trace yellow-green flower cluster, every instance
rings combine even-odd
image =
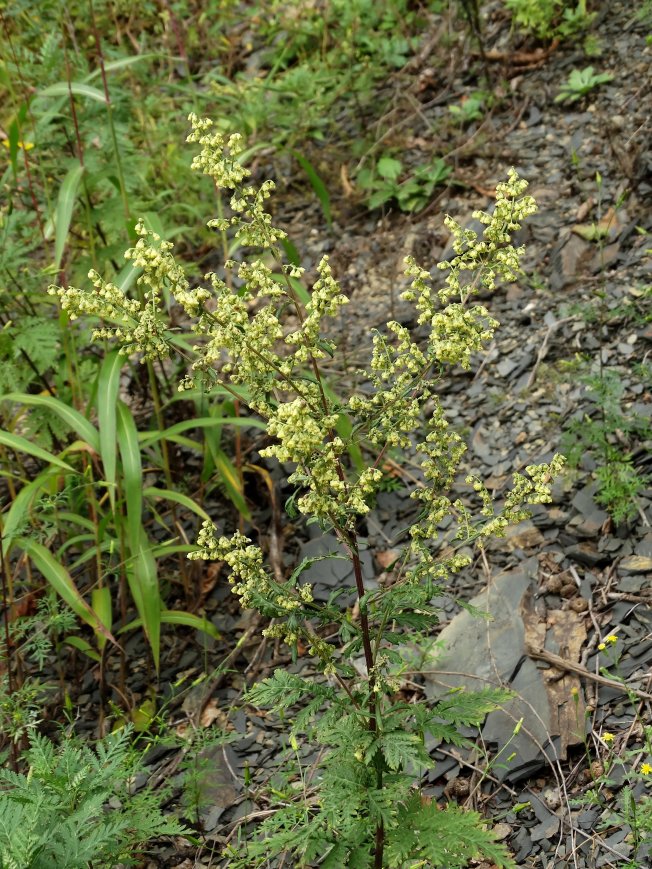
[[[508,181],[497,185],[495,207],[492,214],[480,211],[473,212],[473,218],[486,225],[480,242],[475,231],[463,228],[449,216],[444,221],[453,236],[453,248],[456,255],[451,261],[439,263],[438,268],[449,271],[445,287],[438,292],[441,301],[445,303],[453,296],[459,295],[461,301],[465,301],[469,294],[477,292],[480,285],[494,290],[497,277],[510,281],[517,277],[524,248],[514,248],[511,242],[511,234],[519,229],[523,220],[537,211],[537,207],[533,197],[523,194],[528,185],[524,179],[520,179],[515,169],[508,170]],[[467,271],[476,274],[476,278],[469,284],[463,284],[462,274]]]
[[[482,349],[487,342],[491,340],[499,322],[492,317],[483,305],[475,305],[467,310],[462,303],[450,303],[440,312],[434,313],[430,321],[431,331],[428,343],[428,351],[431,358],[439,363],[458,364],[465,370],[469,368],[471,354]]]
[[[173,244],[164,240],[156,233],[147,229],[142,220],[137,222],[135,230],[139,238],[135,246],[125,252],[124,258],[133,262],[134,267],[143,270],[137,281],[137,285],[149,287],[149,291],[145,295],[145,300],[155,301],[167,287],[175,299],[191,317],[197,316],[204,303],[210,296],[210,292],[202,287],[191,290],[182,267],[177,263],[172,254]]]
[[[272,305],[266,305],[259,309],[254,316],[250,316],[249,306],[254,297],[250,293],[236,294],[213,272],[205,276],[212,284],[215,305],[211,312],[205,311],[193,328],[197,334],[207,339],[206,343],[194,347],[197,357],[192,367],[194,372],[211,371],[218,366],[220,371],[220,378],[229,378],[234,383],[246,383],[251,395],[250,405],[261,414],[266,415],[273,410],[270,399],[278,385],[278,373],[283,361],[274,349],[282,334],[282,328]],[[261,270],[257,270],[257,277],[264,281],[265,273]]]
[[[217,538],[214,524],[208,520],[203,523],[197,539],[198,550],[189,554],[190,559],[224,561],[232,571],[229,581],[243,608],[251,608],[262,601],[275,607],[279,615],[291,613],[301,609],[303,605],[312,601],[312,588],[305,584],[296,589],[289,585],[281,586],[271,581],[264,567],[264,557],[260,548],[252,544],[250,539],[238,532],[230,538],[223,536]]]
[[[269,420],[267,429],[269,434],[278,439],[278,443],[261,451],[262,456],[274,456],[281,462],[295,462],[308,465],[313,455],[321,451],[329,432],[337,423],[337,415],[332,414],[317,420],[303,399],[298,398],[280,405]]]
[[[349,299],[342,293],[339,285],[333,277],[327,256],[323,256],[317,267],[319,278],[313,285],[311,296],[306,308],[306,316],[299,329],[287,336],[285,340],[288,345],[298,345],[295,355],[296,362],[303,362],[324,357],[327,353],[319,346],[321,321],[326,316],[335,317],[340,307],[349,303]]]
[[[444,286],[434,294],[429,273],[418,265],[412,257],[406,257],[406,276],[413,278],[409,289],[403,293],[403,298],[414,302],[419,313],[418,322],[430,326],[427,355],[430,361],[469,367],[471,354],[481,349],[492,338],[498,323],[481,304],[466,309],[468,298],[482,287],[494,289],[497,278],[514,280],[519,270],[519,262],[525,248],[515,248],[510,244],[511,233],[520,228],[522,220],[536,211],[536,204],[531,196],[522,196],[528,183],[519,177],[514,169],[509,169],[508,182],[497,185],[495,210],[492,215],[478,210],[473,216],[485,225],[482,241],[475,231],[462,227],[448,215],[444,222],[453,235],[453,248],[456,255],[452,260],[439,263],[438,268],[449,271]],[[438,311],[435,296],[445,307]],[[459,296],[459,303],[450,304],[450,298]],[[464,280],[464,272],[469,273],[469,280]]]
[[[244,148],[241,134],[232,134],[227,139],[218,131],[214,127],[213,120],[206,118],[199,118],[194,112],[188,116],[192,129],[186,140],[190,143],[199,143],[202,147],[200,153],[193,158],[191,168],[213,178],[217,187],[228,189],[235,189],[252,173],[237,160]]]
[[[148,359],[154,359],[168,354],[165,325],[160,315],[156,298],[147,299],[142,303],[128,298],[122,290],[112,283],[104,281],[96,271],[91,270],[88,275],[95,290],[51,286],[48,291],[50,295],[57,295],[63,310],[67,311],[71,320],[83,315],[95,316],[106,322],[118,322],[117,326],[95,329],[92,334],[93,339],[105,339],[116,340],[121,343],[120,354],[127,355],[134,352],[142,353],[142,362]]]
[[[190,113],[189,118],[192,129],[186,141],[199,144],[203,147],[193,160],[192,168],[211,177],[218,188],[235,191],[230,200],[230,206],[234,214],[227,218],[217,218],[209,221],[208,226],[225,232],[230,227],[235,228],[235,237],[239,239],[242,245],[270,248],[279,240],[286,237],[286,233],[273,226],[271,215],[266,212],[264,206],[275,187],[273,180],[266,180],[258,189],[250,185],[243,186],[243,181],[251,175],[250,171],[239,163],[238,159],[244,148],[240,134],[233,134],[227,139],[215,129],[212,120]]]
[[[561,471],[565,463],[565,458],[557,453],[549,463],[528,466],[525,470],[529,477],[517,473],[513,474],[513,486],[505,498],[502,509],[498,514],[494,513],[493,499],[483,483],[477,478],[470,475],[467,479],[481,499],[483,506],[481,511],[482,515],[489,517],[488,521],[474,529],[474,533],[481,541],[494,537],[503,537],[508,526],[517,524],[531,515],[526,506],[551,502],[551,482]]]
[[[397,322],[387,322],[387,329],[394,337],[393,344],[388,337],[378,332],[374,334],[372,356],[369,375],[375,390],[370,397],[356,394],[349,399],[349,408],[364,423],[368,439],[375,444],[407,448],[410,444],[409,435],[420,427],[422,405],[431,392],[423,382],[417,387],[418,380],[427,370],[428,364],[422,351],[411,339],[409,331]]]

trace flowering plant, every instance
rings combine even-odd
[[[297,866],[310,866],[318,857],[323,867],[461,867],[480,855],[500,866],[514,865],[474,814],[450,805],[444,812],[417,791],[418,771],[432,765],[424,744],[425,734],[461,745],[460,725],[477,724],[506,697],[504,692],[453,693],[434,705],[404,703],[398,694],[397,668],[402,660],[395,647],[436,624],[438,612],[432,603],[448,577],[470,564],[468,553],[434,554],[443,519],[455,522],[458,549],[504,535],[506,527],[528,516],[528,505],[550,501],[550,483],[564,461],[558,455],[548,464],[529,466],[498,506],[480,478],[466,477],[479,505],[450,494],[466,445],[449,427],[435,389],[448,365],[470,366],[472,353],[483,350],[499,323],[473,297],[517,276],[522,250],[512,246],[510,236],[537,207],[514,169],[497,189],[495,211],[473,215],[485,225],[482,236],[445,218],[454,239],[454,259],[438,265],[447,274],[440,290],[433,290],[430,274],[408,257],[405,271],[411,282],[403,297],[414,302],[427,337],[419,342],[401,323],[393,322],[375,335],[363,393],[335,399],[319,364],[337,348],[325,334],[323,322],[348,303],[324,256],[307,304],[301,305],[291,281],[304,273],[300,266],[283,264],[278,242],[285,237],[264,207],[275,185],[269,180],[256,188],[238,159],[243,147],[239,136],[223,137],[208,120],[191,115],[190,141],[201,146],[192,166],[211,177],[219,188],[231,191],[230,214],[208,224],[279,261],[281,278],[259,257],[225,264],[238,278],[242,288],[236,293],[214,272],[205,277],[210,288],[191,288],[169,245],[139,223],[139,241],[126,255],[140,270],[141,301],[134,301],[92,272],[93,290],[52,288],[71,315],[93,314],[105,322],[95,335],[118,340],[123,350],[152,360],[173,349],[162,302],[167,292],[185,309],[198,339],[190,369],[179,389],[223,387],[265,420],[272,443],[260,453],[296,466],[287,481],[297,487],[299,512],[333,530],[349,560],[357,602],[354,610],[314,601],[311,586],[302,580],[303,564],[284,582],[267,572],[263,550],[241,532],[228,538],[205,521],[192,558],[226,561],[233,590],[244,608],[254,608],[274,620],[264,634],[307,649],[323,675],[306,679],[282,670],[250,689],[249,702],[282,710],[302,704],[292,727],[291,742],[304,733],[325,745],[316,802],[288,802],[262,824],[262,834],[231,854],[231,867],[263,865],[274,854],[291,853]],[[369,591],[364,588],[358,537],[359,527],[382,483],[382,459],[393,449],[417,449],[423,482],[411,492],[421,509],[390,583]],[[372,455],[366,466],[351,466],[347,458],[356,445]],[[337,643],[324,639],[322,626],[337,624]],[[365,673],[361,676],[353,662],[362,653]],[[296,326],[289,332],[284,318],[291,310]]]

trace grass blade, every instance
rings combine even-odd
[[[70,169],[64,179],[59,192],[55,215],[55,242],[54,265],[58,271],[61,263],[79,187],[85,170],[84,166],[77,164]]]
[[[236,469],[233,464],[227,456],[222,450],[216,450],[212,452],[216,469],[225,488],[227,495],[243,518],[247,520],[251,518],[244,496],[242,483]]]
[[[100,90],[87,84],[76,82],[58,82],[41,90],[35,95],[35,98],[41,97],[58,96],[68,96],[70,91],[76,96],[81,96],[106,105],[106,101],[105,94]]]
[[[0,444],[18,452],[25,453],[43,461],[56,466],[64,470],[74,472],[73,468],[65,462],[44,449],[40,448],[21,436],[0,430]]]
[[[91,596],[91,605],[98,618],[105,627],[110,631],[112,627],[112,606],[111,591],[109,586],[102,587],[93,589]],[[101,650],[107,642],[102,634],[98,634],[97,639],[98,648]]]
[[[142,526],[143,481],[141,456],[137,429],[129,408],[118,399],[115,405],[117,409],[117,440],[120,452],[126,509],[127,540],[132,558],[127,568],[127,576],[131,592],[147,638],[150,645],[157,673],[159,666],[160,644],[161,604],[156,561],[153,555],[151,545]]]
[[[307,158],[295,150],[291,150],[291,152],[306,174],[314,190],[321,205],[323,213],[329,227],[332,226],[332,218],[329,193],[324,183],[314,167]]]
[[[187,626],[196,630],[201,631],[216,639],[220,639],[221,635],[215,627],[207,618],[181,611],[162,610],[160,614],[161,623]],[[142,626],[142,622],[139,618],[126,625],[118,631],[119,634]]]
[[[112,507],[115,507],[117,453],[116,442],[116,406],[121,368],[124,359],[115,351],[105,357],[100,370],[98,380],[97,403],[99,430],[100,453],[103,465],[105,479],[109,488],[109,495]]]
[[[196,428],[208,428],[216,426],[227,425],[265,429],[265,425],[262,421],[248,417],[203,417],[181,421],[161,431],[143,433],[139,435],[142,446],[148,446],[160,440],[169,440],[179,433]]]
[[[140,540],[134,557],[127,566],[127,580],[146,636],[150,646],[155,667],[158,673],[159,668],[160,652],[161,603],[158,582],[157,568],[152,549],[143,530],[139,526]]]
[[[20,490],[6,514],[2,514],[2,536],[5,555],[7,555],[17,538],[24,533],[28,514],[34,501],[49,484],[50,478],[59,473],[52,468],[48,468]]]
[[[210,521],[210,517],[203,508],[198,505],[189,497],[181,493],[166,489],[161,489],[154,487],[148,487],[141,492],[145,498],[162,498],[176,503],[201,517],[202,519]]]
[[[140,450],[136,426],[129,408],[121,401],[117,399],[117,440],[120,452],[128,529],[128,536],[131,552],[135,555],[140,543],[140,531],[142,523],[142,505],[143,489],[142,466]]]
[[[53,396],[33,395],[22,393],[10,393],[1,396],[0,400],[14,402],[28,406],[43,407],[52,411],[98,454],[100,450],[99,432],[81,413]]]
[[[116,641],[110,631],[106,628],[97,615],[80,594],[66,568],[56,560],[45,546],[33,540],[26,538],[19,538],[18,545],[29,557],[35,566],[55,591],[75,613],[78,617],[91,626],[96,633],[100,633],[117,645]]]

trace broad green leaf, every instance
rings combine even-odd
[[[56,560],[45,546],[29,538],[20,538],[17,542],[20,547],[29,557],[40,572],[51,586],[76,614],[80,618],[91,626],[95,632],[99,632],[106,638],[116,643],[115,639],[110,632],[102,623],[96,614],[80,594],[66,568]]]
[[[102,460],[105,480],[109,488],[109,497],[113,508],[115,504],[117,452],[116,437],[116,404],[118,396],[120,374],[124,359],[116,350],[106,356],[101,366],[98,379],[97,404],[99,431],[100,453]]]
[[[87,640],[77,636],[71,636],[64,639],[63,643],[72,647],[80,651],[93,660],[99,662],[101,661],[101,656],[91,645]]]
[[[0,430],[0,444],[16,451],[28,454],[42,461],[47,462],[60,468],[67,471],[74,472],[74,468],[49,452],[33,444],[24,437]]]
[[[33,503],[49,485],[52,479],[58,472],[48,468],[20,490],[7,513],[1,514],[2,524],[2,534],[5,557],[16,540],[24,531],[24,525]]]
[[[137,550],[140,538],[139,530],[142,523],[142,508],[143,484],[141,456],[137,429],[130,410],[119,398],[116,403],[117,409],[117,438],[122,464],[123,483],[130,538],[130,548],[133,553]]]
[[[222,417],[216,416],[190,419],[180,422],[161,431],[140,433],[139,437],[142,447],[148,446],[160,440],[168,440],[185,431],[197,428],[208,428],[216,426],[229,425],[243,427],[252,427],[264,430],[266,426],[262,421],[248,417]]]
[[[93,589],[91,593],[91,605],[98,618],[107,630],[111,630],[113,621],[112,612],[112,604],[111,591],[109,586],[106,585],[101,587]],[[107,642],[102,634],[98,634],[97,639],[98,648],[101,650]]]
[[[64,81],[56,83],[37,92],[35,97],[66,96],[71,92],[75,95],[88,98],[92,100],[106,105],[106,101],[104,93],[96,88],[84,83],[74,82],[69,83]]]
[[[76,434],[96,452],[100,452],[100,443],[98,431],[82,414],[59,399],[52,396],[34,395],[22,393],[11,393],[1,396],[0,400],[4,400],[31,406],[47,408],[59,416],[65,424],[69,426]]]
[[[402,163],[397,159],[386,156],[379,159],[377,166],[377,173],[383,178],[390,181],[396,181],[403,170]]]
[[[246,503],[242,489],[242,483],[235,467],[226,454],[221,450],[216,450],[213,454],[215,465],[218,473],[223,483],[228,496],[242,517],[248,520],[251,518],[249,510]]]
[[[78,164],[72,167],[66,175],[60,189],[55,214],[55,246],[54,263],[56,270],[60,267],[79,187],[84,173],[84,166]]]
[[[160,597],[156,562],[153,555],[152,549],[143,529],[139,525],[140,539],[137,549],[127,565],[127,577],[130,590],[146,636],[151,648],[155,668],[159,672],[160,646],[161,602]]]
[[[203,508],[198,505],[189,497],[181,493],[165,489],[161,489],[154,487],[146,487],[142,493],[145,498],[162,498],[176,503],[206,520],[210,521],[210,517]]]
[[[207,618],[181,611],[162,610],[160,614],[160,621],[165,624],[182,625],[202,632],[216,639],[222,637],[217,629]],[[142,619],[135,619],[120,629],[118,634],[141,627],[142,623]]]

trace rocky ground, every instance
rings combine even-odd
[[[449,239],[441,218],[446,211],[467,224],[474,209],[492,207],[490,193],[512,164],[529,181],[540,210],[521,235],[526,248],[523,280],[498,290],[487,303],[501,325],[487,355],[447,381],[442,398],[452,424],[469,442],[463,470],[480,474],[497,493],[527,464],[550,460],[573,421],[602,418],[580,377],[588,372],[617,379],[622,422],[611,436],[644,476],[649,467],[651,395],[648,356],[652,348],[650,255],[652,224],[652,46],[646,39],[652,24],[637,20],[631,2],[604,3],[594,27],[601,53],[589,60],[574,39],[543,51],[515,44],[505,20],[490,14],[485,47],[496,94],[503,95],[486,115],[462,128],[450,122],[445,93],[462,100],[478,88],[479,59],[456,43],[444,49],[433,33],[431,55],[448,50],[451,61],[443,66],[426,55],[386,86],[398,93],[384,144],[404,147],[405,163],[420,164],[434,153],[446,155],[460,184],[439,188],[423,212],[409,216],[392,209],[369,211],[339,188],[339,161],[322,155],[320,169],[330,180],[335,221],[329,229],[301,179],[291,179],[276,217],[311,265],[327,249],[333,269],[353,303],[337,327],[345,354],[333,364],[333,374],[363,359],[371,328],[393,318],[409,324],[413,312],[400,298],[403,256],[410,253],[426,266],[449,256]],[[618,810],[629,771],[648,761],[641,726],[650,720],[652,682],[652,490],[644,488],[635,496],[628,520],[615,521],[599,500],[595,474],[605,455],[582,444],[577,466],[556,484],[554,505],[540,509],[459,576],[434,637],[442,643],[437,659],[426,649],[403,691],[435,698],[446,686],[490,684],[512,687],[516,697],[511,707],[490,717],[471,752],[431,745],[437,765],[425,783],[427,793],[476,806],[492,819],[520,867],[646,866],[650,858]],[[167,713],[178,731],[216,721],[233,734],[233,741],[202,752],[210,773],[201,783],[202,847],[169,845],[152,855],[150,866],[220,866],[221,846],[250,831],[269,806],[262,795],[285,743],[283,724],[240,704],[243,686],[289,660],[283,648],[260,642],[260,622],[249,613],[239,614],[219,569],[210,566],[204,580],[206,610],[222,633],[224,642],[204,652],[209,666],[223,665],[215,677],[187,692],[184,687],[206,667],[194,645],[167,649],[169,672],[161,674],[171,685],[186,674],[182,692],[171,687]],[[390,490],[381,495],[366,524],[365,580],[375,583],[390,562],[415,504]],[[333,539],[312,528],[284,528],[286,564],[336,548]],[[614,78],[568,106],[554,101],[570,70],[591,65]],[[149,753],[153,779],[181,786],[182,753],[164,746]],[[309,578],[323,596],[349,576],[345,561],[315,563]],[[472,621],[454,602],[455,596],[474,601],[495,616],[492,622]],[[277,520],[268,505],[254,516],[258,529],[267,534]],[[628,760],[612,769],[611,785],[597,783],[614,755]],[[307,748],[302,761],[307,769],[316,757]],[[649,791],[637,778],[635,799]]]

